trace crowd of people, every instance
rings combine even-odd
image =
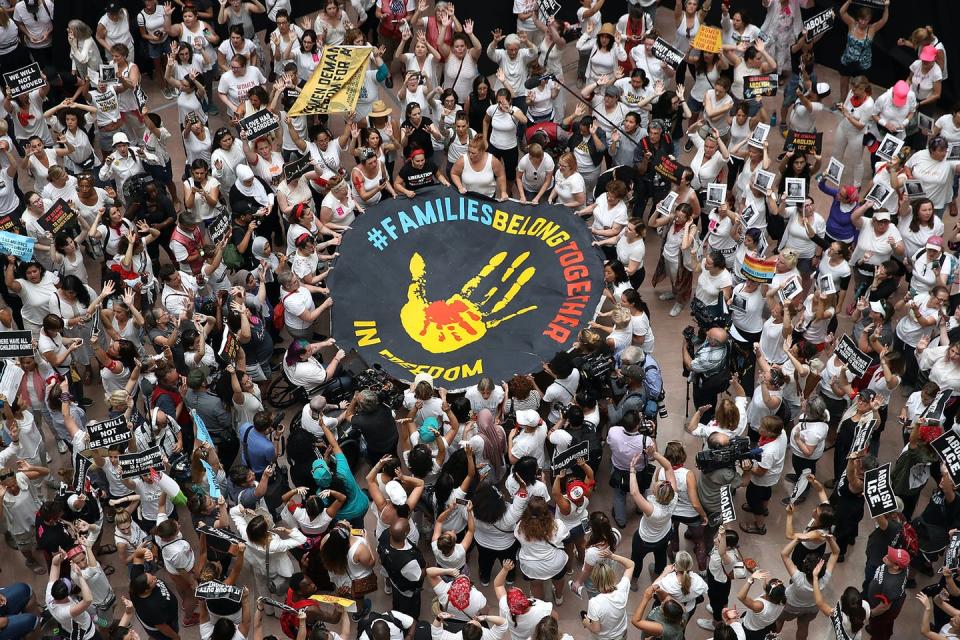
[[[799,0],[764,0],[764,17],[734,4],[678,0],[672,12],[652,0],[631,0],[625,15],[612,15],[604,0],[580,0],[575,23],[544,14],[544,2],[513,0],[514,22],[480,35],[466,9],[442,0],[324,0],[306,17],[288,0],[111,1],[95,26],[76,18],[55,34],[53,0],[0,0],[0,72],[39,63],[41,83],[24,91],[6,86],[0,121],[1,330],[31,332],[33,353],[4,361],[0,509],[9,558],[37,579],[0,586],[0,640],[37,637],[177,640],[196,625],[201,639],[416,640],[621,640],[638,629],[642,637],[764,640],[779,632],[805,640],[813,623],[838,640],[918,632],[896,619],[914,595],[920,634],[934,640],[960,636],[957,472],[942,462],[931,443],[960,427],[960,265],[950,238],[960,172],[960,107],[946,108],[947,52],[929,25],[902,34],[896,45],[917,57],[891,88],[870,83],[875,36],[888,26],[889,3],[841,4],[833,28],[847,31],[837,87],[827,83],[805,20],[818,10]],[[463,393],[449,392],[424,373],[393,395],[356,385],[327,327],[335,297],[325,280],[356,217],[436,185],[582,217],[604,258],[602,305],[571,351],[544,355],[543,372],[477,382]],[[371,54],[354,111],[320,116],[289,113],[329,45],[367,46]],[[690,309],[680,357],[656,348],[647,291],[676,317]],[[786,511],[782,565],[759,568],[749,555],[781,508]],[[865,505],[865,475],[887,463],[896,504],[873,518]],[[668,413],[665,388],[684,375],[693,413]],[[271,404],[268,389],[282,379],[298,401],[292,413]],[[277,124],[267,135],[250,136],[240,120],[259,113]],[[552,455],[585,444],[586,455],[556,469]],[[765,95],[754,77],[777,74],[779,95]],[[652,281],[645,289],[648,244],[660,246]],[[66,34],[70,61],[53,58],[53,41]],[[833,579],[841,562],[856,567],[854,582]],[[566,599],[583,607],[578,618],[560,613]],[[287,174],[287,163],[305,157],[308,171]],[[490,78],[479,71],[483,55],[497,67]]]

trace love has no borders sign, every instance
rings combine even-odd
[[[333,299],[333,334],[342,349],[355,348],[366,363],[380,362],[391,375],[406,381],[423,372],[453,388],[466,388],[486,375],[497,381],[537,370],[558,351],[569,349],[593,316],[602,292],[602,260],[584,223],[561,205],[524,205],[511,201],[499,202],[474,194],[463,195],[449,187],[422,189],[414,199],[389,199],[367,209],[344,235],[337,260],[328,281]]]

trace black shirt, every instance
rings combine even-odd
[[[36,519],[37,539],[37,546],[40,550],[45,551],[51,554],[56,554],[62,549],[67,550],[76,545],[76,541],[67,531],[66,524],[62,522],[58,522],[53,524],[45,524],[39,517]]]
[[[422,116],[419,127],[415,127],[412,122],[406,119],[401,123],[401,127],[412,127],[413,131],[409,134],[403,152],[407,157],[413,148],[418,147],[424,150],[428,154],[433,152],[432,137],[429,131],[430,126],[434,123],[429,117]]]
[[[902,529],[902,525],[890,518],[887,518],[887,525],[886,529],[876,528],[870,534],[868,538],[866,551],[867,563],[874,566],[879,565],[886,554],[888,546],[895,546],[894,542],[899,536]]]
[[[883,599],[877,596],[882,596],[896,609],[905,597],[905,585],[908,575],[908,570],[903,570],[895,574],[890,571],[886,565],[880,565],[868,586],[868,603],[872,608],[884,603]]]
[[[163,580],[158,577],[155,586],[149,595],[132,598],[135,611],[139,620],[147,630],[156,630],[157,625],[165,624],[172,626],[177,625],[179,604],[176,596]],[[142,565],[133,565],[130,571],[131,579],[146,572]]]
[[[421,188],[438,184],[435,175],[437,171],[437,167],[428,159],[420,170],[413,167],[412,163],[408,162],[399,170],[399,175],[403,181],[406,188],[415,191]]]
[[[369,447],[377,451],[389,450],[396,447],[398,440],[398,435],[395,421],[390,410],[382,404],[378,404],[374,411],[367,413],[356,413],[350,423],[361,432]]]

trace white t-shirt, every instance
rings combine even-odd
[[[790,206],[785,209],[785,213],[790,217],[782,246],[792,248],[797,252],[798,258],[811,259],[816,255],[817,244],[808,236],[806,229],[801,220],[802,218],[797,206]],[[823,237],[826,231],[826,220],[818,213],[814,212],[811,226],[814,231],[815,237]]]
[[[511,640],[529,640],[536,626],[543,618],[551,615],[553,608],[551,603],[531,598],[532,602],[531,608],[525,613],[516,617],[515,621],[510,612],[505,594],[498,602],[500,616],[509,621],[508,626],[510,630]]]
[[[912,77],[911,87],[916,94],[918,101],[924,100],[932,94],[935,83],[943,80],[943,74],[938,64],[934,63],[928,72],[924,73],[922,70],[922,61],[917,59],[909,67]]]
[[[751,477],[751,482],[757,486],[766,487],[773,486],[778,483],[782,472],[786,455],[787,443],[787,436],[785,432],[781,432],[777,439],[762,446],[762,459],[757,463],[762,468],[767,469],[767,473],[762,475],[755,475]]]
[[[453,618],[462,621],[469,620],[480,613],[478,612],[487,606],[487,599],[478,589],[474,588],[470,589],[469,603],[465,609],[461,611],[455,607],[448,604],[448,593],[452,583],[441,580],[438,584],[434,586],[434,592],[438,599],[441,610],[451,614]],[[462,545],[457,545],[458,548],[462,549]],[[462,567],[462,562],[457,568]],[[436,549],[436,543],[432,544]]]
[[[540,162],[539,166],[535,166],[529,154],[525,154],[519,161],[517,167],[517,171],[523,173],[521,181],[525,190],[534,193],[538,192],[545,182],[547,182],[555,170],[555,164],[552,158],[549,154],[544,154]]]
[[[913,178],[920,181],[928,198],[933,201],[934,209],[941,209],[947,205],[954,194],[952,186],[956,168],[960,162],[943,160],[937,161],[931,158],[929,151],[924,149],[914,153],[906,163],[906,167],[912,171]]]
[[[242,76],[238,76],[232,71],[223,74],[220,78],[218,85],[218,92],[226,95],[229,101],[235,105],[239,105],[246,100],[248,91],[254,87],[265,83],[266,79],[258,67],[248,64]]]
[[[681,586],[679,577],[676,572],[672,572],[664,576],[660,581],[660,588],[674,599],[684,606],[685,610],[688,614],[693,611],[697,604],[696,600],[707,592],[707,583],[700,575],[694,572],[689,572],[690,582],[688,593],[684,594]]]
[[[296,330],[303,330],[310,326],[312,322],[301,319],[300,315],[307,311],[312,311],[315,307],[311,293],[305,288],[301,286],[294,293],[282,292],[281,297],[284,307],[285,324],[290,327]]]
[[[574,195],[585,192],[585,183],[580,173],[576,172],[565,178],[559,169],[554,175],[555,185],[557,192],[557,201],[561,204],[568,206],[574,204]]]
[[[591,230],[607,230],[612,228],[618,224],[624,227],[628,221],[627,208],[623,199],[611,208],[609,207],[607,194],[604,193],[597,197],[595,202],[596,206],[593,210],[593,220],[591,226]]]
[[[942,116],[935,121],[935,126],[940,130],[940,135],[946,139],[949,143],[960,142],[960,126],[957,126],[954,122],[953,114],[948,113]]]
[[[697,283],[696,294],[697,299],[708,305],[715,305],[720,301],[722,294],[722,290],[726,287],[731,287],[733,283],[731,274],[725,267],[718,275],[714,276],[704,267],[700,272]]]
[[[809,109],[798,99],[794,104],[788,118],[789,126],[791,130],[801,132],[814,132],[816,129],[816,118],[818,113],[822,112],[824,108],[822,103],[818,101],[812,102]]]
[[[531,432],[523,430],[514,436],[511,452],[517,459],[526,456],[531,456],[537,459],[541,468],[545,468],[547,462],[544,444],[547,434],[547,424],[541,423],[538,428]]]
[[[653,511],[651,515],[644,514],[641,518],[638,530],[640,536],[643,541],[649,543],[655,543],[661,540],[670,532],[672,524],[672,516],[676,508],[678,500],[676,494],[670,503],[666,505],[661,504],[650,494],[647,499],[653,507]]]
[[[915,347],[924,335],[930,336],[935,328],[936,324],[924,327],[917,321],[913,312],[909,311],[902,316],[895,329],[896,336],[902,340],[905,344]],[[929,294],[920,294],[913,298],[917,304],[917,311],[922,318],[937,318],[941,309],[933,309],[927,306],[927,302],[930,298]]]
[[[521,524],[516,525],[514,532],[521,545],[517,557],[518,563],[524,575],[532,579],[547,580],[562,572],[567,562],[568,558],[563,546],[563,540],[569,535],[569,529],[560,519],[555,519],[555,529],[551,540],[535,540],[527,539],[521,530]]]
[[[732,320],[735,327],[741,331],[754,334],[761,332],[764,326],[764,322],[762,318],[762,312],[765,306],[765,300],[759,287],[752,292],[746,292],[746,283],[740,283],[733,288],[730,306]]]
[[[614,591],[607,593],[601,593],[590,598],[587,608],[587,618],[600,623],[600,631],[591,635],[595,640],[615,640],[624,636],[627,631],[627,605],[630,583],[629,578],[625,576],[620,579]]]
[[[638,263],[640,268],[644,266],[645,250],[645,244],[643,239],[637,239],[631,244],[622,233],[616,244],[617,257],[625,267],[629,267],[630,263],[634,261]]]
[[[789,440],[790,448],[793,454],[800,457],[811,460],[818,460],[823,454],[826,443],[826,437],[829,426],[827,423],[818,421],[803,421],[803,415],[792,429]],[[808,456],[800,450],[796,443],[798,436],[806,446],[815,446],[814,451]]]
[[[510,106],[511,112],[505,112],[496,104],[487,107],[486,115],[491,118],[489,144],[501,150],[509,150],[517,147],[516,128],[517,122],[512,115],[512,111],[515,107]]]

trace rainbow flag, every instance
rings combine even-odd
[[[765,259],[746,255],[741,266],[741,272],[744,278],[755,282],[764,283],[768,283],[772,281],[776,267],[777,258]]]

